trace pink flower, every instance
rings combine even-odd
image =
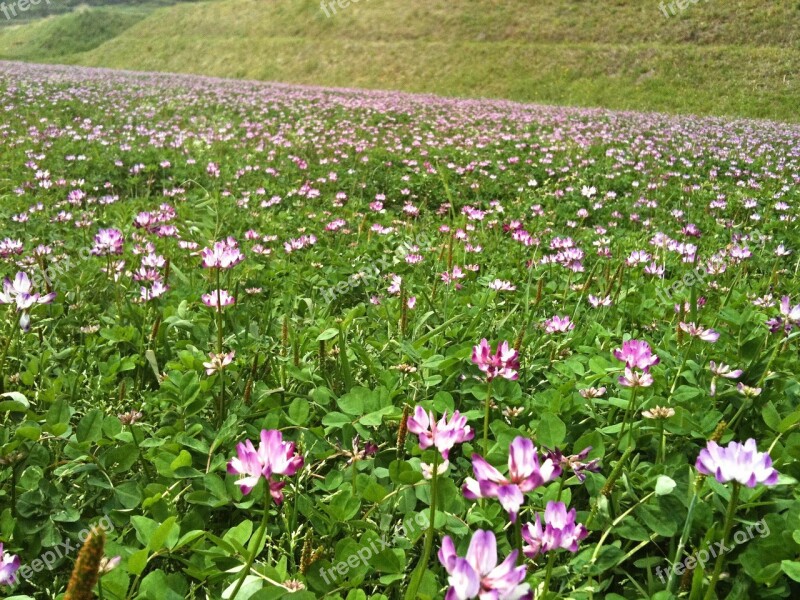
[[[415,409],[414,415],[408,419],[407,424],[408,430],[419,437],[419,445],[422,451],[434,445],[446,461],[450,450],[455,444],[471,440],[475,432],[468,426],[466,417],[455,411],[449,421],[445,412],[439,421],[435,421],[433,412],[426,412],[419,404]]]
[[[502,342],[498,347],[496,353],[492,355],[490,346],[487,340],[483,338],[479,345],[473,347],[472,360],[486,375],[487,381],[491,381],[498,376],[511,380],[518,379],[519,360],[517,351],[510,347],[507,341]]]
[[[449,575],[448,582],[450,586],[444,600],[468,600],[474,598],[485,600],[531,600],[532,593],[528,584],[523,583],[526,573],[526,566],[516,566],[517,550],[512,551],[504,561],[498,565],[498,559],[495,534],[491,531],[479,530],[473,534],[466,556],[462,558],[457,556],[454,543],[449,536],[444,536],[438,555],[439,560]]]
[[[299,454],[295,454],[295,442],[284,442],[280,430],[261,430],[259,448],[256,450],[250,440],[237,444],[237,456],[230,461],[227,468],[228,473],[241,476],[235,483],[239,486],[244,494],[249,494],[262,476],[267,481],[271,494],[277,505],[283,501],[282,489],[286,483],[273,480],[273,475],[283,475],[292,476],[303,466],[304,460]]]
[[[556,315],[545,321],[545,330],[547,334],[558,333],[564,333],[573,329],[575,325],[571,321],[569,316],[560,317]]]
[[[510,445],[508,463],[509,476],[505,477],[478,454],[473,454],[472,460],[475,479],[467,478],[462,489],[465,497],[469,499],[488,498],[497,498],[508,513],[513,523],[524,500],[523,494],[533,490],[557,478],[561,473],[561,467],[548,457],[540,464],[536,448],[531,440],[520,436],[515,438]]]
[[[2,543],[0,543],[0,585],[6,585],[8,586],[15,585],[17,581],[16,574],[17,571],[20,567],[20,560],[18,556],[7,553],[4,552]]]
[[[526,556],[533,558],[539,554],[560,548],[566,549],[573,553],[578,551],[578,542],[588,536],[588,532],[584,525],[575,523],[576,509],[567,512],[565,503],[549,501],[544,512],[545,527],[543,529],[539,514],[535,518],[535,523],[526,523],[522,529],[522,537],[527,543],[523,550]]]
[[[212,247],[201,250],[200,254],[202,258],[203,267],[208,268],[228,269],[234,267],[244,260],[244,255],[240,252],[237,241],[231,237],[223,241],[215,242]]]
[[[619,384],[625,387],[649,387],[653,385],[654,381],[653,377],[646,371],[640,373],[631,369],[626,367],[624,375],[623,375],[618,378]]]
[[[713,361],[709,361],[709,368],[713,375],[710,387],[710,396],[714,397],[716,393],[716,381],[718,377],[722,377],[730,379],[738,379],[743,373],[742,369],[731,370],[731,367],[723,363],[717,364]]]
[[[772,460],[768,453],[760,453],[757,449],[756,441],[751,438],[743,444],[733,441],[729,443],[727,447],[722,447],[713,441],[708,442],[707,446],[700,452],[695,465],[699,472],[706,475],[713,475],[721,483],[736,481],[749,487],[755,487],[757,483],[768,485],[773,485],[777,482],[779,473],[772,467]]]
[[[235,351],[231,351],[230,353],[224,354],[220,354],[210,353],[210,362],[204,362],[203,365],[206,369],[207,376],[210,376],[217,372],[221,372],[224,368],[232,363],[235,357]]]
[[[110,228],[108,229],[100,229],[94,240],[94,245],[90,252],[94,255],[100,255],[105,256],[114,254],[118,255],[123,253],[123,245],[124,239],[122,233],[118,229]]]
[[[650,367],[659,363],[659,357],[653,354],[649,345],[646,341],[636,340],[629,340],[624,342],[621,349],[616,349],[613,353],[616,358],[624,362],[629,369],[637,368],[648,372]]]
[[[692,322],[690,323],[680,322],[679,325],[680,329],[692,336],[711,343],[715,343],[721,335],[718,332],[713,329],[704,329]]]
[[[225,290],[215,290],[215,291],[201,296],[203,303],[210,307],[220,309],[235,304],[236,299]]]

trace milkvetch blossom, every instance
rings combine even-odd
[[[654,380],[651,374],[646,371],[640,373],[631,369],[626,367],[624,374],[618,378],[619,384],[625,387],[649,387],[653,385]]]
[[[696,337],[706,342],[715,343],[721,335],[718,332],[711,328],[705,329],[701,326],[699,326],[692,322],[688,323],[684,322],[680,322],[679,325],[680,329],[693,337]]]
[[[90,252],[94,255],[100,256],[117,255],[122,254],[124,238],[121,231],[113,228],[107,229],[100,229],[94,239],[94,245]]]
[[[599,459],[593,459],[587,462],[583,462],[584,460],[592,450],[592,446],[588,446],[577,454],[565,456],[557,446],[554,450],[548,450],[546,456],[556,464],[560,465],[563,470],[570,469],[581,483],[586,479],[585,471],[596,472],[600,471]]]
[[[236,300],[227,290],[215,290],[210,293],[201,295],[202,302],[208,306],[219,309],[235,304]]]
[[[510,520],[514,522],[524,499],[523,494],[531,491],[557,478],[561,473],[561,466],[549,458],[545,458],[541,464],[535,446],[530,439],[519,436],[512,441],[509,450],[508,464],[509,476],[505,476],[478,454],[473,454],[472,461],[475,478],[467,478],[462,489],[464,496],[469,499],[490,498],[497,498],[503,507],[509,514]]]
[[[4,552],[3,545],[4,544],[0,543],[0,585],[15,585],[17,580],[16,575],[17,570],[20,568],[20,560],[18,556]]]
[[[534,523],[526,523],[522,528],[522,538],[528,544],[522,548],[525,555],[532,558],[542,553],[561,548],[577,553],[579,541],[587,537],[588,532],[584,525],[575,522],[576,512],[574,508],[568,512],[564,503],[549,501],[545,509],[544,516],[544,528],[538,513]]]
[[[412,417],[407,420],[407,430],[417,435],[419,439],[419,446],[423,450],[435,445],[444,460],[448,459],[449,450],[456,444],[471,440],[474,436],[474,431],[468,426],[466,417],[455,411],[448,422],[446,411],[437,423],[432,411],[426,412],[421,406],[417,406]]]
[[[800,327],[800,304],[791,307],[790,296],[783,296],[778,307],[782,318],[773,318],[767,321],[767,325],[769,326],[772,333],[777,333],[782,327],[787,334],[795,327]]]
[[[647,372],[651,366],[658,364],[660,360],[658,356],[652,353],[650,346],[646,341],[638,340],[629,340],[623,343],[622,348],[615,349],[613,353],[616,358],[624,362],[629,369],[637,368]]]
[[[228,269],[234,267],[244,260],[244,255],[240,252],[237,241],[230,236],[227,240],[215,242],[211,248],[207,247],[200,251],[203,267],[208,268]]]
[[[497,351],[493,354],[487,339],[483,338],[478,345],[473,347],[472,358],[472,362],[478,366],[480,370],[484,372],[488,381],[490,381],[499,376],[510,380],[514,380],[518,379],[519,360],[517,351],[509,346],[507,341],[502,342],[497,348]]]
[[[772,460],[768,453],[758,452],[756,441],[750,437],[744,444],[732,441],[725,448],[712,441],[708,442],[707,446],[700,452],[695,465],[699,472],[706,475],[712,475],[721,483],[735,481],[752,488],[758,484],[773,485],[777,482],[779,473],[772,467]]]
[[[263,477],[269,486],[271,496],[278,505],[283,501],[282,489],[285,485],[285,481],[275,481],[272,476],[279,475],[293,476],[304,465],[303,457],[295,453],[295,442],[283,442],[281,431],[275,430],[262,430],[260,436],[260,443],[257,451],[250,440],[237,444],[237,455],[228,464],[227,469],[228,473],[241,476],[235,483],[241,488],[243,494],[249,494],[258,483],[259,479]]]
[[[562,317],[557,315],[545,321],[545,330],[547,334],[558,333],[564,333],[573,329],[575,325],[571,321],[569,316],[564,316]]]
[[[709,368],[713,375],[710,387],[710,396],[714,397],[716,393],[716,381],[718,377],[721,377],[729,379],[738,379],[743,373],[742,369],[731,370],[730,366],[723,363],[716,364],[715,361],[709,361]]]
[[[438,555],[439,560],[449,575],[448,579],[449,587],[444,600],[468,600],[474,598],[485,600],[532,600],[532,592],[528,584],[523,583],[526,573],[526,566],[516,566],[517,550],[512,551],[503,562],[498,565],[497,547],[495,535],[492,531],[478,530],[473,535],[465,558],[457,556],[453,540],[448,536],[444,537]]]
[[[224,368],[232,363],[235,356],[235,351],[231,351],[230,353],[224,354],[216,354],[212,352],[209,355],[209,362],[204,362],[203,365],[206,369],[206,374],[209,376],[217,372],[221,372]]]
[[[0,304],[15,304],[17,312],[22,312],[19,323],[20,327],[23,331],[28,331],[30,324],[30,320],[29,309],[38,304],[50,304],[56,296],[54,292],[43,296],[34,292],[33,284],[26,273],[20,271],[16,275],[13,281],[6,277],[3,282],[3,290],[0,294]]]

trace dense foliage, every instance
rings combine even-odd
[[[765,122],[679,118],[475,101],[0,63],[0,275],[7,277],[0,299],[0,581],[11,598],[54,598],[65,592],[82,542],[89,539],[70,588],[87,587],[102,599],[266,598],[524,598],[789,598],[798,592],[800,539],[798,398],[800,128]]]

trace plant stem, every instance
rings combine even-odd
[[[489,378],[487,385],[487,393],[485,401],[484,428],[483,445],[484,455],[488,457],[489,449],[488,442],[489,420],[490,414],[491,394],[492,380]]]
[[[434,460],[432,470],[430,493],[430,509],[429,526],[427,532],[423,550],[418,564],[412,576],[405,596],[406,600],[416,600],[419,587],[428,563],[432,547],[435,528],[435,521],[437,490],[437,481],[440,455],[438,451],[435,451]]]
[[[631,387],[631,396],[630,401],[625,413],[619,438],[615,449],[619,449],[623,439],[627,423],[629,418],[632,418],[631,414],[632,415],[634,408],[638,387]],[[631,439],[632,437],[632,423],[631,425]]]
[[[546,600],[549,590],[549,586],[552,574],[552,572],[555,560],[555,552],[551,551],[548,559],[542,595],[542,599]]]
[[[730,500],[723,529],[723,547],[727,546],[735,515],[740,488],[740,484],[734,481]],[[705,600],[710,600],[714,597],[715,591],[715,587],[721,573],[724,562],[724,555],[721,551],[717,556],[714,569],[710,583],[705,595]]]
[[[239,592],[249,572],[263,542],[264,536],[266,529],[268,514],[268,510],[271,497],[270,492],[269,481],[264,481],[264,504],[262,521],[255,535],[255,544],[253,545],[251,554],[240,575],[236,585],[231,595],[228,600],[234,600]]]
[[[680,561],[682,552],[689,535],[693,519],[693,514],[705,480],[705,477],[701,475],[697,478],[693,487],[693,494],[688,507],[687,515],[683,530],[680,537],[671,566],[676,564]],[[676,572],[673,568],[669,568],[669,577],[666,590],[671,593],[675,583]]]

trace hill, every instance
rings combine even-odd
[[[127,7],[93,8],[67,15],[0,30],[0,57],[132,69],[171,71],[333,86],[397,89],[461,96],[496,97],[555,104],[606,106],[612,108],[730,115],[800,121],[800,46],[800,3],[770,0],[705,0],[680,10],[677,3],[634,0],[535,0],[471,0],[467,3],[439,0],[342,0],[341,6],[332,0],[321,6],[317,0],[221,0],[140,10]],[[94,40],[89,44],[46,44],[53,40]],[[93,23],[109,25],[99,32]]]

